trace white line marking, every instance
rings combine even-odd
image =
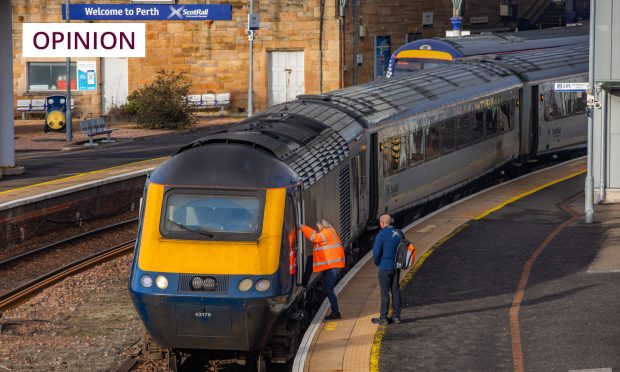
[[[569,370],[569,372],[613,372],[612,369],[613,368],[597,368],[593,369],[585,369],[573,370]]]
[[[66,194],[105,184],[119,181],[132,178],[137,176],[146,175],[156,167],[148,168],[120,175],[92,181],[60,189],[37,195],[15,200],[1,204],[0,205],[0,211],[7,209],[14,208],[18,206],[31,203]]]

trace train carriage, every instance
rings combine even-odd
[[[389,62],[386,77],[436,67],[472,57],[491,54],[508,54],[534,50],[539,50],[562,47],[588,45],[588,38],[589,28],[585,26],[572,26],[535,30],[495,33],[483,33],[469,36],[451,37],[439,37],[427,39],[421,39],[410,42],[400,47],[393,52]]]
[[[320,276],[311,275],[312,250],[296,227],[298,223],[312,224],[321,217],[331,222],[340,234],[350,267],[357,257],[356,241],[381,214],[402,212],[441,197],[513,161],[584,145],[585,121],[581,97],[552,91],[554,82],[583,81],[588,69],[588,47],[579,47],[483,58],[475,63],[462,63],[386,80],[367,83],[326,94],[300,96],[294,101],[278,105],[230,127],[213,133],[185,147],[151,174],[146,185],[139,233],[129,285],[134,304],[155,342],[174,351],[172,355],[206,350],[224,354],[228,360],[267,359],[281,364],[293,358],[307,315],[305,304],[320,285]]]

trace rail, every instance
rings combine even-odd
[[[81,259],[72,262],[62,267],[41,276],[4,294],[0,295],[0,311],[10,309],[24,302],[42,290],[52,285],[65,278],[121,255],[131,253],[136,239],[127,241],[102,251]]]

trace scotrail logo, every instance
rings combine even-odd
[[[176,9],[173,5],[169,6],[171,12],[168,16],[167,19],[171,19],[176,16],[179,19],[184,19],[182,13],[181,15],[181,11],[186,7],[184,5],[177,8]]]

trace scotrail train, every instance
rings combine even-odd
[[[428,68],[432,68],[444,64],[450,64],[468,57],[491,54],[505,54],[559,47],[580,46],[587,46],[589,42],[589,26],[574,26],[514,32],[486,33],[470,36],[421,39],[410,42],[395,50],[390,59],[386,77],[413,72]]]
[[[192,353],[227,359],[215,363],[257,361],[260,368],[265,360],[275,363],[285,363],[294,357],[307,316],[304,306],[320,282],[316,276],[305,277],[312,258],[311,247],[295,228],[300,222],[312,225],[319,217],[330,221],[339,233],[349,258],[354,256],[357,238],[383,213],[399,213],[441,197],[505,165],[544,154],[585,146],[586,106],[581,93],[562,93],[553,90],[555,82],[587,82],[588,48],[582,47],[506,55],[363,84],[325,94],[301,96],[191,143],[152,172],[145,186],[140,225],[129,287],[136,308],[148,332],[158,344],[171,350],[172,368],[178,367],[180,356]]]

